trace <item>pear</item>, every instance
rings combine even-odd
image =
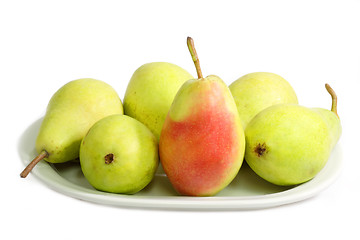
[[[145,125],[129,116],[116,114],[104,118],[95,123],[90,129],[86,136],[84,137],[80,147],[80,162],[82,171],[90,184],[98,190],[115,193],[133,194],[144,188],[153,178],[159,162],[158,153],[158,146],[157,139]]]
[[[251,119],[258,113],[268,107],[276,104],[287,103],[291,103],[298,104],[298,100],[295,92],[289,83],[283,78],[277,74],[266,72],[255,72],[244,75],[232,83],[229,88],[234,98],[242,123],[244,130]]]
[[[331,85],[327,84],[325,86],[332,98],[332,102],[331,111],[321,108],[313,108],[313,110],[318,112],[324,119],[324,120],[328,125],[328,126],[331,136],[332,141],[331,148],[333,148],[336,144],[341,136],[342,130],[340,119],[337,113],[337,97],[334,91],[330,86]]]
[[[135,71],[128,84],[124,98],[124,110],[125,114],[138,120],[144,124],[154,133],[158,140],[160,135],[163,124],[172,102],[177,92],[183,83],[188,80],[194,78],[186,70],[172,63],[160,62],[146,63],[140,67]]]
[[[37,137],[35,146],[36,150],[39,154],[24,170],[19,176],[25,178],[35,165],[43,159],[52,163],[60,163],[75,159],[79,157],[80,142],[92,125],[103,117],[114,114],[123,114],[123,107],[120,98],[112,87],[106,83],[102,81],[89,78],[85,78],[72,81],[63,86],[53,95],[48,104],[45,116],[43,120]]]
[[[183,84],[175,97],[165,121],[161,134],[159,145],[160,160],[166,174],[176,191],[181,195],[200,196],[209,196],[214,195],[227,186],[234,178],[237,174],[242,164],[244,155],[245,143],[244,134],[234,100],[229,89],[226,85],[219,77],[213,75],[203,78],[199,62],[192,39],[188,37],[187,41],[189,49],[196,67],[198,79],[189,80]]]
[[[340,136],[341,128],[336,111],[336,97],[335,92],[330,90],[330,86],[326,85],[326,87],[333,98],[333,106],[332,111],[309,108],[294,104],[280,104],[272,106],[262,111],[258,114],[250,121],[245,130],[246,146],[245,159],[250,167],[261,177],[268,181],[277,185],[289,186],[303,183],[313,178],[325,165],[330,155],[332,150]]]

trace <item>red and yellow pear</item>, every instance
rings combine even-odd
[[[244,155],[245,143],[244,133],[235,103],[230,91],[226,85],[219,77],[212,75],[204,78],[202,74],[193,41],[189,36],[187,43],[197,71],[198,79],[189,80],[182,85],[177,94],[171,106],[165,121],[160,137],[159,147],[160,159],[165,172],[176,191],[181,195],[198,196],[211,196],[216,194],[227,186],[236,176],[242,164]]]

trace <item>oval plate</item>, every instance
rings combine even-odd
[[[283,187],[274,185],[262,179],[255,174],[248,165],[244,162],[239,173],[229,186],[224,189],[218,194],[212,197],[192,197],[180,196],[175,192],[165,174],[160,166],[153,180],[146,188],[134,195],[125,195],[102,192],[94,189],[87,181],[82,174],[79,161],[75,161],[59,164],[52,164],[42,161],[33,169],[32,173],[51,188],[66,195],[79,199],[97,203],[126,207],[165,209],[211,210],[243,210],[273,207],[296,202],[312,197],[330,185],[336,179],[340,172],[342,157],[341,148],[338,144],[334,149],[326,165],[318,175],[310,181],[294,187]],[[21,160],[26,165],[37,155],[34,146],[35,140],[39,130],[43,118],[40,118],[27,128],[19,139],[18,149]]]

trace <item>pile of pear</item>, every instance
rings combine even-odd
[[[285,186],[297,185],[308,181],[315,177],[325,165],[341,135],[341,125],[337,110],[337,97],[333,89],[327,84],[325,86],[332,98],[332,105],[330,110],[319,108],[307,108],[298,104],[297,95],[289,83],[279,75],[266,72],[257,72],[244,75],[228,86],[216,75],[203,76],[199,61],[192,38],[187,37],[187,45],[196,69],[197,79],[176,64],[157,62],[144,64],[135,71],[128,84],[123,101],[119,97],[114,88],[102,81],[89,78],[71,81],[59,89],[49,101],[35,144],[38,154],[20,174],[24,179],[40,161],[58,164],[79,159],[82,172],[89,183],[97,190],[122,194],[134,194],[142,190],[152,181],[160,163],[174,189],[181,195],[192,196],[213,196],[228,186],[238,174],[244,160],[258,176],[273,184]]]

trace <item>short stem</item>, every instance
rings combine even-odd
[[[194,62],[197,73],[199,79],[203,78],[203,76],[201,70],[199,61],[194,44],[194,42],[192,38],[191,37],[187,37],[187,42],[188,48],[192,57],[193,62]]]
[[[20,176],[23,178],[24,178],[28,175],[38,162],[39,162],[43,159],[49,156],[48,152],[46,150],[42,150],[44,151],[41,151],[39,155],[32,160],[32,162],[30,162],[26,168],[21,172]]]
[[[328,92],[331,96],[332,98],[332,102],[331,111],[333,112],[339,117],[338,113],[337,112],[337,96],[335,92],[330,86],[330,85],[326,83],[325,86]]]

